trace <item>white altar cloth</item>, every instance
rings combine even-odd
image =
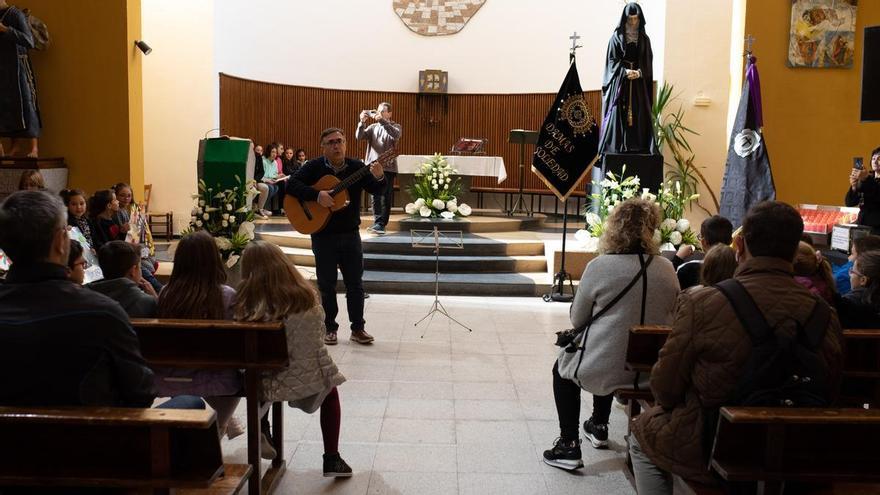
[[[496,177],[499,184],[507,178],[507,174],[504,162],[502,157],[491,156],[455,155],[449,155],[444,157],[452,167],[457,170],[459,175],[466,176],[489,176]],[[430,160],[432,156],[416,155],[401,155],[397,157],[398,172],[402,174],[415,174],[419,172],[422,164]]]

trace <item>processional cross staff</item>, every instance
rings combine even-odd
[[[576,31],[568,38],[572,40],[572,46],[570,52],[570,63],[575,59],[575,53],[576,49],[580,48],[583,46],[576,43],[581,37],[577,35]]]

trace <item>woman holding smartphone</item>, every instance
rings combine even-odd
[[[845,204],[849,207],[860,206],[857,223],[872,228],[872,234],[880,234],[880,146],[871,152],[870,169],[861,166],[861,159],[856,159],[850,175],[850,185],[845,198]]]

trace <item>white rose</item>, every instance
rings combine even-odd
[[[652,239],[653,243],[659,245],[662,240],[662,235],[660,231],[661,230],[655,229]]]
[[[226,204],[226,210],[228,211],[232,211],[233,209],[233,208],[232,204],[228,204],[230,203]]]
[[[683,233],[687,231],[690,227],[690,222],[686,219],[680,219],[677,223],[676,230],[679,232]]]
[[[443,183],[444,185],[444,180],[441,176],[441,178],[439,178],[437,182],[442,185]]]
[[[457,207],[457,200],[455,197],[447,202],[447,208],[449,208],[453,206]]]
[[[458,213],[459,213],[463,216],[467,216],[471,215],[472,211],[471,207],[468,205],[464,203],[462,203],[458,208]]]
[[[203,220],[208,220],[210,218],[208,213],[204,213],[202,216]]]
[[[235,224],[236,222],[236,218],[234,216],[230,216],[229,221],[230,224]]]
[[[670,235],[669,239],[672,244],[676,246],[680,245],[682,241],[682,236],[680,232],[678,231],[673,231]]]
[[[458,211],[458,207],[456,204],[452,204],[451,202],[449,203],[447,203],[447,211],[448,211],[454,214],[455,213]]]
[[[449,189],[449,185],[447,184],[444,185],[444,190],[448,190]]]
[[[600,218],[596,213],[592,212],[588,212],[585,217],[587,225],[591,225],[589,226],[595,225],[601,223],[601,219]]]
[[[408,203],[405,207],[405,212],[408,214],[412,215],[417,213],[418,212],[418,208],[415,203]]]
[[[229,226],[229,222],[226,220],[225,220],[221,222],[222,227],[224,227],[224,228]]]
[[[420,207],[419,212],[419,214],[423,217],[427,217],[431,216],[432,212],[432,211],[427,205]]]
[[[675,229],[677,225],[677,223],[675,219],[668,218],[663,220],[661,224],[661,229],[664,229],[668,231],[671,231]]]
[[[198,227],[202,227],[203,223],[201,220],[197,220],[196,222],[196,226]]]
[[[222,216],[223,221],[224,220],[228,220],[230,215],[228,213],[224,213]]]
[[[418,198],[414,203],[416,207],[420,208],[425,205],[426,201],[422,198]]]
[[[440,213],[440,216],[446,219],[451,219],[455,216],[453,212],[448,211],[444,211]]]
[[[198,203],[200,207],[204,207],[206,203],[205,202],[204,200],[200,200]]]
[[[446,206],[444,201],[440,199],[434,199],[431,205],[434,209],[441,210],[445,209]]]

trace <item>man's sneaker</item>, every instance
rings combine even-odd
[[[580,439],[578,439],[566,442],[559,437],[555,442],[553,448],[543,452],[543,461],[547,464],[551,466],[567,470],[572,470],[580,468],[584,466],[580,445]]]
[[[355,342],[361,344],[369,344],[374,341],[374,337],[369,334],[363,330],[353,330],[350,339]]]
[[[591,418],[583,424],[584,431],[586,439],[590,442],[593,447],[597,449],[603,449],[608,447],[608,424],[598,424],[594,423],[592,418]]]
[[[324,339],[324,343],[327,345],[336,345],[338,340],[336,332],[328,332],[327,334],[326,332]]]
[[[338,452],[333,454],[323,454],[323,477],[352,477],[352,469],[340,456]]]
[[[384,226],[377,224],[371,227],[372,232],[376,233],[377,234],[382,235],[386,233],[385,228]]]

